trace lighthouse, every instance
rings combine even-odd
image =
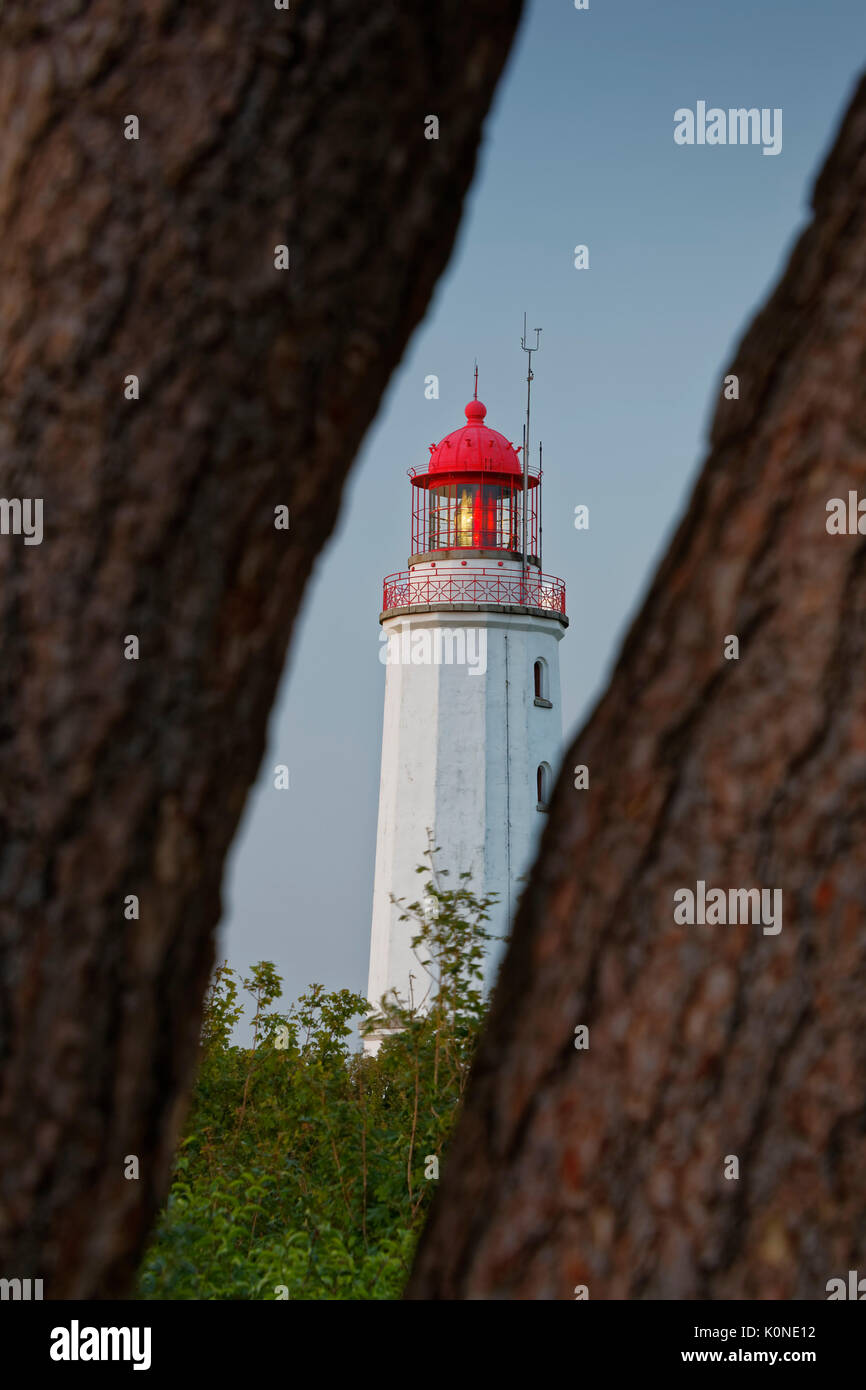
[[[379,653],[386,669],[383,733],[368,993],[373,1006],[391,989],[421,1008],[430,982],[411,947],[414,923],[399,920],[402,910],[393,900],[418,901],[424,881],[416,872],[430,846],[438,847],[436,868],[450,871],[444,885],[456,888],[463,872],[473,893],[499,897],[487,928],[498,936],[506,936],[547,808],[562,734],[558,647],[567,625],[564,582],[541,572],[541,465],[530,466],[528,442],[529,406],[522,450],[488,424],[486,407],[478,398],[476,368],[474,398],[465,406],[465,423],[431,447],[425,470],[411,469],[411,549],[406,570],[384,578]],[[494,942],[484,980],[489,988],[503,947]],[[382,1039],[374,1034],[364,1045],[374,1053]]]

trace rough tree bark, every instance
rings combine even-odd
[[[826,1298],[826,1280],[866,1266],[866,850],[866,540],[860,535],[828,535],[826,503],[866,484],[866,81],[858,90],[815,188],[813,221],[797,243],[780,284],[744,338],[729,371],[739,376],[740,400],[718,400],[707,461],[681,524],[632,628],[606,692],[566,758],[540,854],[519,915],[466,1102],[407,1292],[412,1297],[571,1299],[582,1284],[593,1298]],[[783,927],[777,936],[757,926],[677,926],[673,919],[673,893],[702,879],[710,887],[783,889]],[[575,790],[571,768],[589,765],[590,790]],[[728,634],[739,636],[740,660],[722,659]],[[740,1180],[724,1179],[725,1156],[739,1156]],[[589,1050],[575,1050],[574,1029],[589,1026]]]
[[[521,0],[427,0],[419,5],[322,0],[280,9],[237,1],[51,0],[37,7],[7,0],[0,15],[0,495],[44,500],[44,542],[0,535],[0,1273],[43,1278],[46,1297],[111,1297],[125,1292],[161,1198],[194,1064],[200,1005],[210,968],[223,861],[262,754],[267,721],[305,579],[337,516],[343,477],[452,246],[485,115],[518,21]],[[123,1179],[126,1154],[139,1155],[141,1181]],[[291,531],[275,530],[275,506],[290,506]],[[289,246],[290,271],[275,270],[274,248]],[[139,636],[140,659],[124,660],[125,636]],[[140,400],[125,399],[127,375],[140,377]],[[124,900],[138,895],[140,920],[125,920]],[[124,139],[127,115],[139,117],[139,140]],[[424,136],[428,114],[440,118],[439,141]]]

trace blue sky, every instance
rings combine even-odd
[[[481,158],[452,260],[385,396],[348,484],[337,532],[320,558],[307,592],[270,728],[269,748],[228,863],[220,949],[239,970],[262,958],[275,961],[290,1000],[315,979],[330,988],[366,989],[384,681],[378,641],[382,577],[407,565],[410,521],[409,466],[425,467],[429,444],[463,423],[476,357],[488,423],[519,444],[525,400],[525,358],[519,346],[523,312],[543,329],[533,385],[533,434],[544,441],[544,569],[566,580],[571,625],[560,647],[565,735],[569,739],[592,706],[695,479],[725,366],[753,313],[774,283],[807,216],[811,185],[847,104],[866,52],[866,9],[861,0],[730,0],[724,5],[591,0],[589,11],[576,11],[571,0],[533,0],[485,129]],[[783,150],[771,158],[755,146],[679,146],[673,141],[674,111],[703,99],[709,106],[783,109]],[[271,769],[279,762],[290,766],[291,790],[275,791]],[[590,531],[574,531],[574,507],[590,506]],[[575,245],[589,246],[589,269],[574,270]],[[440,399],[425,400],[424,380],[438,375]]]

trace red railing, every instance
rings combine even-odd
[[[504,572],[498,569],[480,568],[465,571],[444,569],[435,573],[410,571],[393,574],[385,578],[383,589],[383,611],[412,606],[460,603],[485,603],[534,607],[565,614],[565,581],[532,571],[525,579],[522,572]]]

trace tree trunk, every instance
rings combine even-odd
[[[522,904],[462,1116],[409,1285],[409,1297],[571,1299],[582,1284],[593,1299],[825,1299],[828,1279],[866,1270],[866,876],[866,542],[860,534],[828,534],[826,503],[866,484],[866,81],[860,86],[815,189],[813,222],[799,240],[780,284],[748,332],[729,371],[739,377],[739,400],[719,396],[708,457],[688,509],[625,644],[608,689],[565,760],[539,859]],[[709,888],[782,889],[782,930],[756,925],[679,925],[674,919],[674,892]],[[588,765],[590,790],[575,790],[572,768]],[[723,655],[730,635],[739,638],[739,660]],[[578,1049],[580,1024],[589,1028],[589,1049]]]
[[[234,0],[180,6],[168,0],[52,0],[38,7],[7,0],[0,17],[0,352],[0,491],[6,500],[43,499],[44,540],[0,534],[0,1190],[0,1269],[5,1277],[42,1277],[46,1298],[115,1296],[126,1292],[166,1183],[195,1060],[201,1000],[210,972],[224,858],[262,756],[266,725],[305,579],[336,518],[344,478],[385,386],[451,250],[485,115],[519,18],[521,0],[428,0],[422,5],[321,0],[284,9]],[[125,1156],[138,1156],[140,1180],[124,1178]],[[427,116],[439,118],[439,140],[424,137]],[[289,270],[276,269],[275,247],[288,247]],[[290,508],[290,530],[275,527],[279,506]]]

